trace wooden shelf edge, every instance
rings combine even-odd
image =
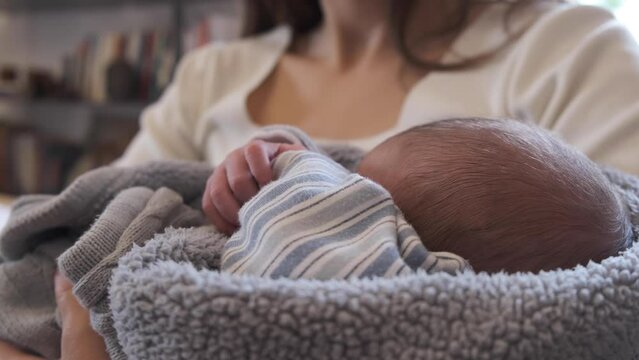
[[[134,113],[140,113],[152,103],[134,102],[97,103],[93,103],[84,101],[62,100],[51,99],[41,100],[20,99],[0,98],[0,109],[11,109],[15,111],[27,110],[35,108],[48,108],[85,109],[89,111],[93,111],[99,113]],[[4,114],[0,111],[0,117]]]

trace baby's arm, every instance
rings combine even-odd
[[[214,171],[208,180],[203,196],[202,203],[203,210],[208,219],[216,226],[218,230],[228,235],[232,234],[239,225],[238,215],[240,207],[258,193],[260,188],[272,181],[273,175],[271,164],[276,157],[285,151],[298,150],[305,150],[304,146],[295,144],[266,142],[262,140],[252,140],[248,144],[233,151],[227,157]]]

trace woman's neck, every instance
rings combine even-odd
[[[339,69],[347,69],[362,63],[375,60],[387,55],[392,49],[392,43],[390,37],[390,31],[387,19],[391,0],[320,0],[324,16],[324,20],[320,28],[307,39],[307,48],[310,56],[324,60],[329,64]]]
[[[356,67],[376,62],[401,61],[396,51],[391,34],[389,16],[392,0],[320,0],[324,16],[324,20],[319,29],[304,39],[297,45],[297,49],[307,56],[324,61],[331,66],[339,70],[346,70]],[[443,0],[433,0],[429,1],[415,1],[410,13],[418,13],[418,17],[408,16],[406,27],[406,39],[408,45],[418,45],[422,35],[432,29],[442,26],[442,22],[449,21],[449,16],[454,2]],[[431,56],[439,57],[449,42],[444,41],[441,49],[428,48],[428,53],[424,54],[427,59]],[[474,18],[475,9],[472,9],[470,19]]]

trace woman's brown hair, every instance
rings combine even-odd
[[[450,19],[423,35],[423,39],[426,43],[456,36],[464,30],[469,20],[469,15],[473,6],[480,5],[503,5],[508,7],[504,17],[504,31],[509,32],[510,39],[500,46],[489,51],[452,63],[435,62],[420,58],[409,45],[407,39],[407,24],[412,13],[417,0],[394,0],[390,2],[389,21],[391,32],[395,47],[408,64],[427,70],[438,70],[442,71],[466,68],[478,65],[494,55],[522,32],[513,33],[509,31],[509,19],[513,12],[522,7],[542,0],[448,0],[446,5],[451,5]],[[245,0],[243,36],[250,36],[260,34],[282,24],[290,26],[295,36],[303,35],[314,30],[319,27],[323,20],[323,16],[319,0]],[[431,3],[434,0],[422,0]]]

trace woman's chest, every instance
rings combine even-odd
[[[315,137],[338,139],[351,139],[372,136],[392,128],[397,124],[407,93],[407,85],[403,84],[397,71],[379,71],[369,72],[362,70],[356,70],[345,72],[333,71],[311,66],[286,68],[284,64],[279,66],[261,85],[250,94],[247,101],[248,112],[253,122],[259,125],[284,124],[296,126]]]
[[[218,164],[232,150],[243,145],[258,133],[263,125],[285,124],[299,127],[313,138],[323,143],[344,143],[369,150],[387,138],[411,127],[451,117],[485,116],[490,117],[507,117],[508,113],[505,98],[494,94],[500,94],[498,75],[480,76],[470,73],[462,74],[432,73],[426,78],[416,78],[414,85],[404,81],[398,70],[379,73],[358,73],[345,76],[319,72],[279,73],[276,69],[260,80],[257,88],[243,88],[219,101],[211,104],[198,123],[202,126],[197,129],[198,139],[205,149],[206,160],[212,164]]]

